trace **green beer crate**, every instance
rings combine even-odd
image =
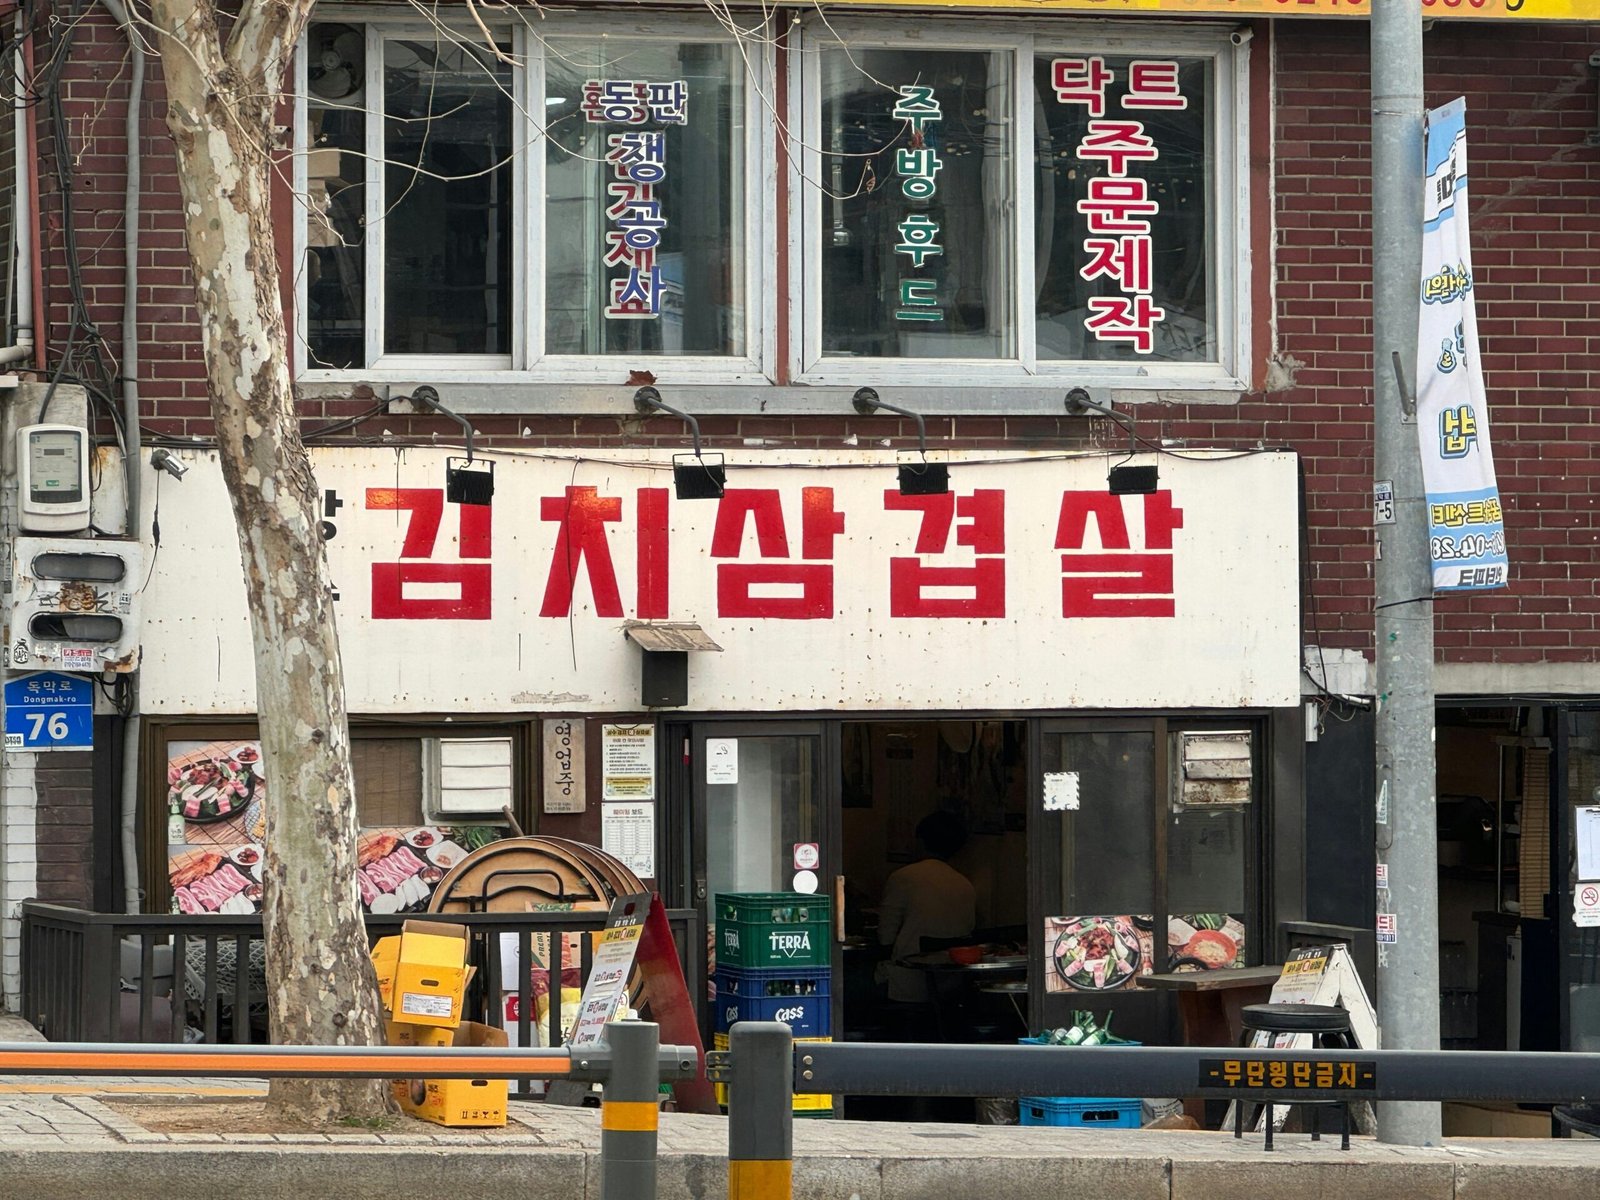
[[[714,898],[717,929],[717,965],[748,968],[825,967],[831,963],[831,900],[825,896],[790,893],[720,893]]]

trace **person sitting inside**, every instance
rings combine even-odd
[[[923,855],[918,861],[897,870],[888,877],[880,905],[878,932],[880,944],[891,948],[885,974],[890,1001],[925,1005],[930,999],[927,972],[900,965],[902,959],[923,951],[923,938],[954,939],[971,935],[976,925],[976,892],[971,882],[947,862],[965,845],[966,835],[962,821],[952,813],[940,809],[923,818],[914,831]]]

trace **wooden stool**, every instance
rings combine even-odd
[[[1314,1048],[1321,1049],[1349,1050],[1355,1048],[1348,1012],[1336,1006],[1301,1004],[1269,1004],[1246,1005],[1241,1011],[1245,1045],[1250,1044],[1252,1033],[1283,1034],[1310,1034]],[[1320,1106],[1327,1103],[1337,1103],[1341,1112],[1341,1150],[1349,1150],[1350,1115],[1348,1101],[1297,1102],[1312,1108],[1312,1140],[1320,1141]],[[1273,1098],[1264,1101],[1265,1138],[1264,1150],[1273,1150]],[[1242,1138],[1244,1104],[1236,1104],[1234,1137]]]

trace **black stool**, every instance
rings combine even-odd
[[[1310,1034],[1314,1049],[1350,1050],[1355,1048],[1348,1011],[1335,1006],[1300,1004],[1269,1004],[1244,1005],[1241,1014],[1246,1044],[1253,1040],[1250,1035],[1257,1032],[1270,1034]],[[1273,1099],[1264,1100],[1265,1150],[1273,1149]],[[1349,1150],[1350,1115],[1348,1101],[1334,1101],[1342,1111],[1341,1150]],[[1320,1106],[1328,1101],[1301,1102],[1312,1107],[1312,1140],[1320,1141]],[[1244,1103],[1236,1103],[1234,1137],[1242,1138]]]

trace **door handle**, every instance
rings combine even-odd
[[[846,924],[845,911],[845,875],[835,875],[834,881],[835,938],[837,944],[842,944],[845,939],[845,928]]]

